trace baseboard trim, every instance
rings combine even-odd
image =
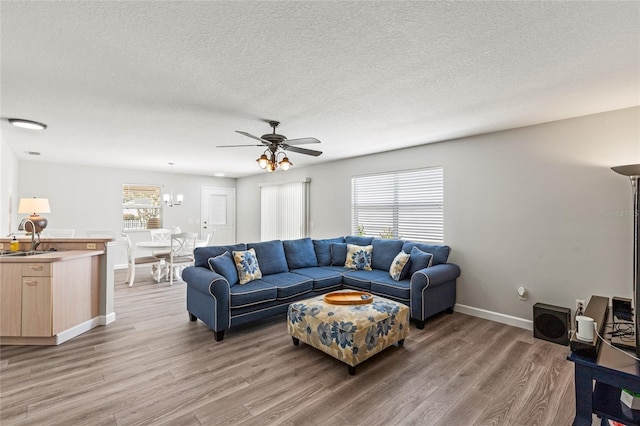
[[[100,317],[96,317],[61,332],[56,336],[56,345],[63,343],[100,325]]]
[[[533,330],[533,321],[500,313],[499,313],[461,304],[455,304],[454,310],[461,313],[497,322],[529,330]]]
[[[99,325],[107,325],[116,321],[116,316],[115,312],[111,312],[111,313],[105,316],[106,315],[101,315],[99,318]]]

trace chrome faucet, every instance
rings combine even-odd
[[[33,221],[27,218],[26,218],[21,221],[19,225],[18,230],[25,230],[25,223],[29,222],[32,226],[31,237],[31,250],[29,251],[35,251],[37,247],[40,243],[40,237],[38,232],[38,241],[36,244],[35,239],[36,231],[36,227]]]

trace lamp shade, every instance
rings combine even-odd
[[[21,198],[19,203],[18,212],[21,213],[51,213],[49,202],[47,198],[38,198],[34,197],[32,198]]]
[[[629,176],[640,176],[640,164],[631,164],[629,165],[625,165],[613,167],[611,168],[613,171],[622,175]]]

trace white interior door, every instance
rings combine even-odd
[[[201,238],[205,239],[208,233],[215,233],[208,245],[220,245],[235,244],[236,240],[235,209],[235,189],[229,188],[203,187],[202,192]]]

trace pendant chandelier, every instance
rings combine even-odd
[[[165,204],[166,205],[170,207],[177,206],[181,205],[183,201],[183,195],[178,193],[174,199],[173,187],[172,183],[170,187],[170,192],[168,193],[163,194],[163,200]],[[173,174],[173,169],[174,163],[172,162],[167,163],[170,164],[172,176]]]
[[[259,167],[269,172],[273,172],[280,166],[282,170],[287,171],[293,165],[283,151],[278,149],[271,150],[267,149],[257,160]]]

